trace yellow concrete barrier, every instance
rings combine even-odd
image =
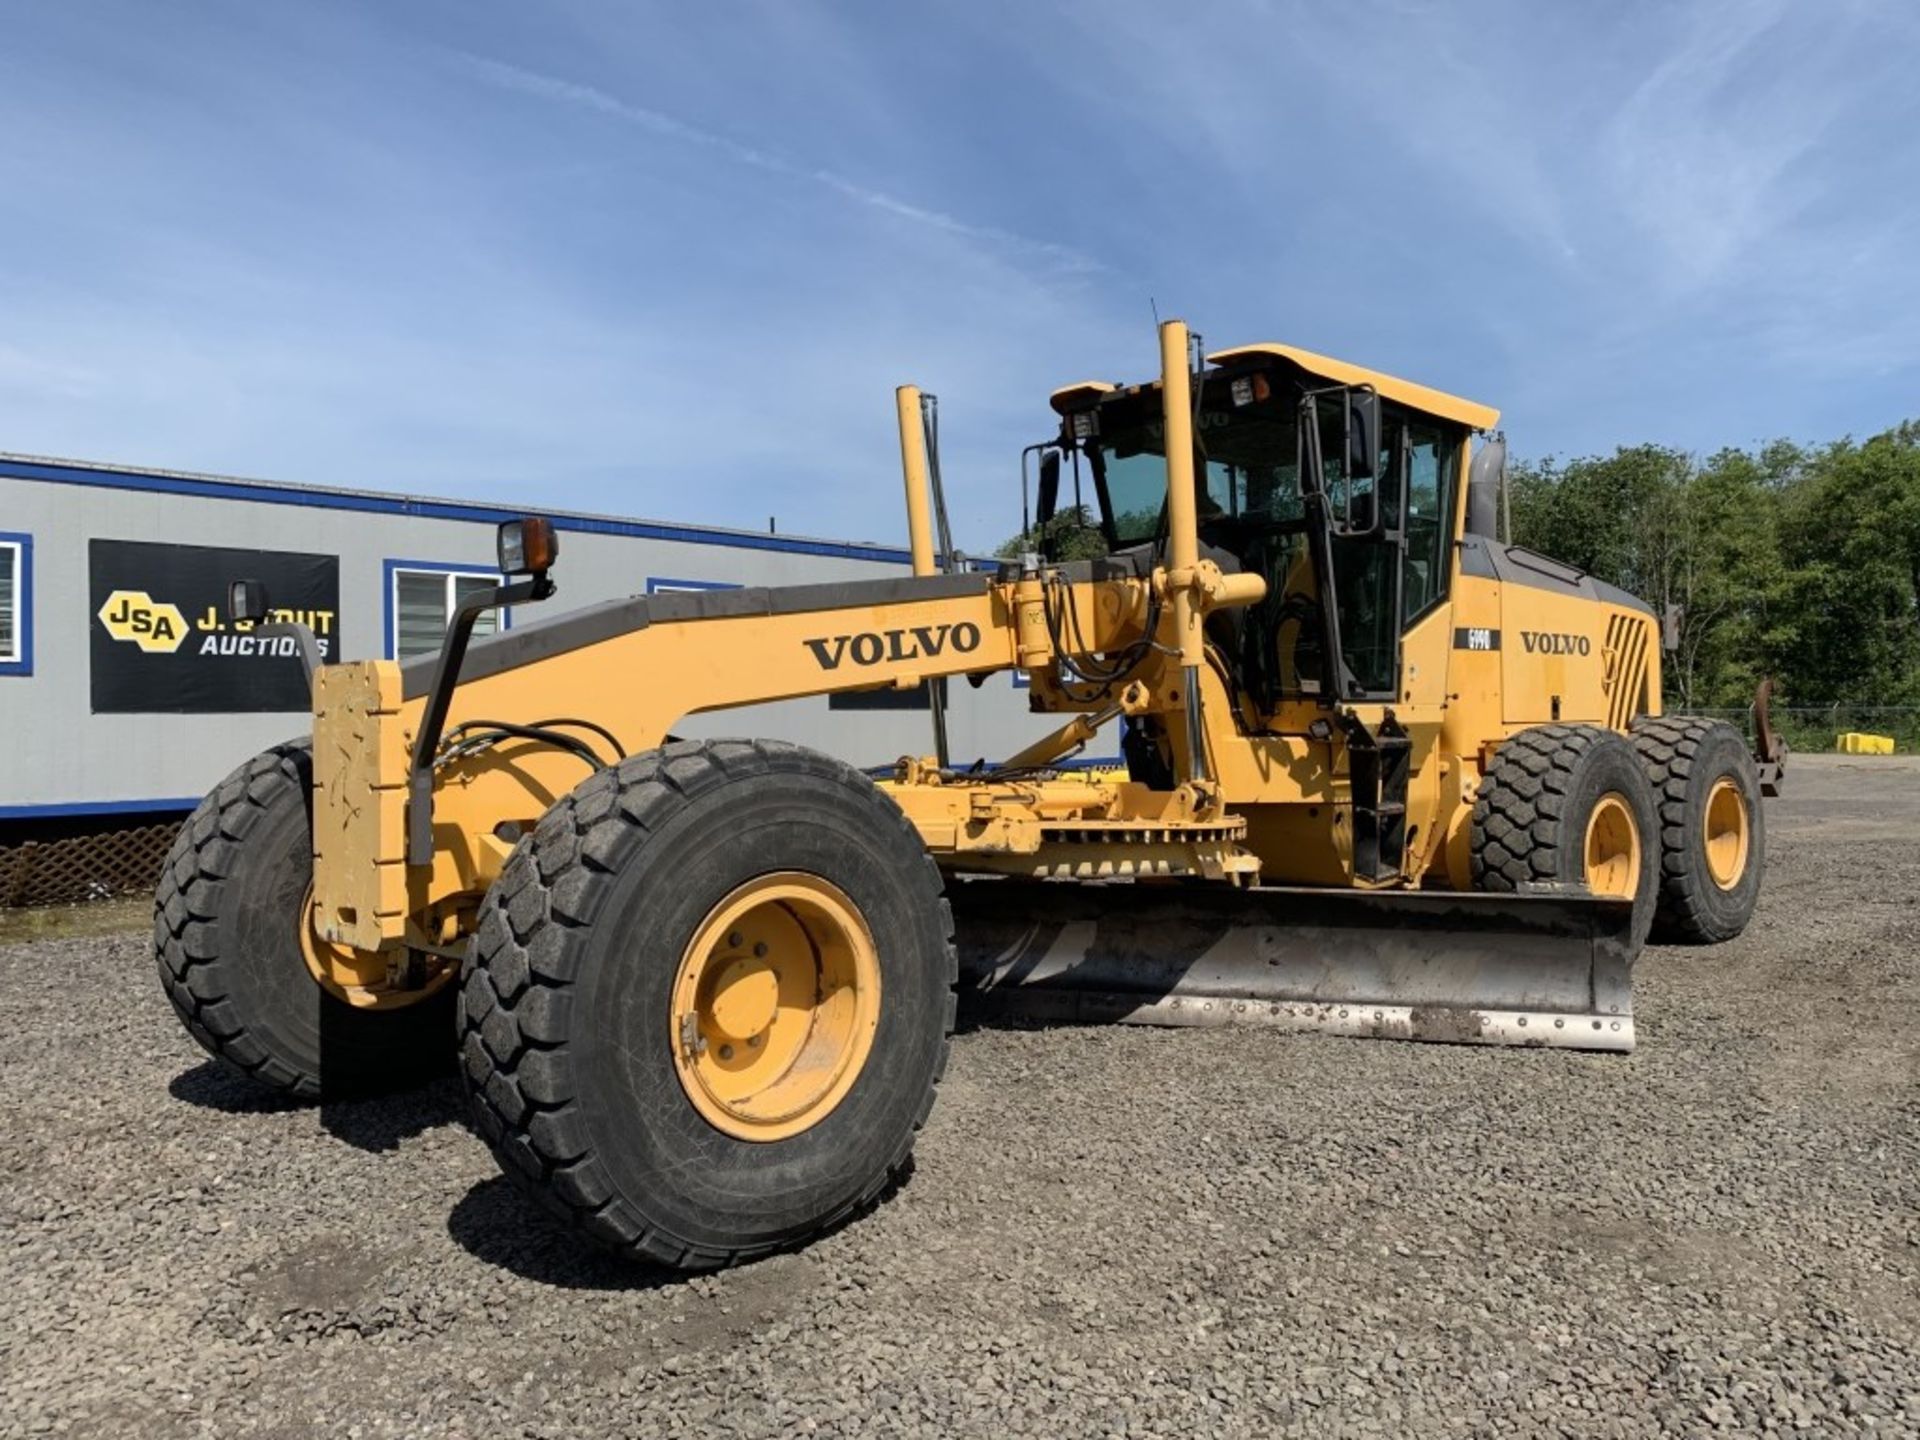
[[[1836,752],[1847,754],[1878,755],[1892,754],[1895,750],[1895,743],[1892,737],[1859,732],[1845,732],[1837,737]]]

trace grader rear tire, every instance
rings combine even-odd
[[[1533,727],[1515,734],[1499,747],[1476,800],[1472,824],[1471,871],[1477,889],[1512,892],[1531,882],[1585,883],[1596,893],[1633,898],[1632,950],[1639,951],[1654,917],[1658,872],[1658,836],[1652,788],[1632,744],[1621,735],[1596,726],[1559,724]]]
[[[299,939],[312,870],[310,741],[298,740],[272,747],[243,764],[202,801],[175,841],[155,894],[154,950],[162,987],[186,1029],[207,1052],[239,1074],[272,1090],[303,1100],[357,1097],[411,1086],[450,1070],[455,1052],[452,985],[399,1008],[374,1010],[352,1006],[321,987],[309,968]]]
[[[1660,844],[1660,878],[1654,937],[1669,943],[1715,943],[1733,938],[1745,928],[1757,903],[1765,860],[1765,834],[1757,771],[1742,734],[1726,722],[1696,717],[1657,717],[1634,722],[1633,739],[1656,793]]]
[[[748,1260],[803,1242],[869,1206],[903,1170],[946,1063],[958,970],[940,874],[902,812],[861,774],[824,755],[772,741],[672,743],[595,775],[557,803],[518,846],[485,902],[459,1000],[463,1066],[477,1127],[506,1171],[553,1212],[596,1241],[632,1258],[695,1270]]]

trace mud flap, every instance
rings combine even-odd
[[[1342,1035],[1441,1042],[1557,1047],[1624,1052],[1633,1049],[1631,904],[1569,889],[1520,894],[1163,886],[956,880],[949,885],[959,947],[963,1014],[1010,1015],[1046,1023],[1123,1022],[1165,1025],[1259,1024]]]

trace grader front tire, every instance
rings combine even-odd
[[[301,739],[275,746],[244,763],[203,800],[177,837],[155,895],[154,948],[161,985],[186,1029],[209,1054],[251,1081],[301,1100],[356,1097],[408,1087],[450,1070],[454,1053],[452,986],[400,1008],[357,1008],[323,989],[310,969],[300,941],[312,871],[310,742]]]
[[[1634,905],[1631,945],[1637,953],[1651,928],[1656,902],[1659,845],[1652,788],[1632,744],[1618,734],[1596,726],[1559,724],[1533,727],[1513,735],[1500,746],[1480,788],[1473,813],[1471,863],[1476,889],[1514,892],[1529,883],[1581,883],[1598,893],[1632,898]]]
[[[903,1170],[945,1065],[957,974],[951,920],[938,871],[901,811],[857,771],[818,753],[771,741],[673,743],[594,776],[556,804],[517,848],[485,902],[460,997],[463,1068],[478,1128],[506,1172],[579,1231],[626,1256],[692,1270],[736,1263],[804,1242],[870,1205]]]

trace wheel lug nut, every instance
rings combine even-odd
[[[728,947],[737,948],[743,944],[743,937],[740,931],[731,931],[727,938]]]
[[[747,1042],[750,1048],[758,1048],[762,1042],[762,1036],[756,1035],[749,1038]]]
[[[729,1044],[722,1044],[719,1049],[719,1055],[722,1060],[730,1060],[733,1056],[733,1047]]]
[[[764,958],[768,952],[768,945],[764,942],[757,942],[753,948],[753,953],[756,958]]]

